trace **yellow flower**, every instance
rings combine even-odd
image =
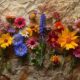
[[[56,63],[60,63],[61,59],[60,61],[60,56],[56,55],[52,55],[50,59],[51,62]]]
[[[30,27],[28,27],[26,28],[20,32],[21,35],[25,37],[27,37],[32,36],[32,32],[33,33]]]
[[[35,13],[31,13],[29,16],[30,19],[35,19],[36,18],[36,14]]]
[[[64,28],[64,32],[63,30],[61,35],[59,35],[58,43],[62,46],[60,47],[66,48],[66,50],[72,49],[76,49],[74,48],[78,46],[78,44],[76,43],[78,36],[76,36],[76,32],[75,31],[71,32],[66,28],[65,30]]]
[[[5,48],[12,44],[12,38],[9,33],[5,34],[2,34],[0,38],[0,46],[3,48]]]
[[[39,30],[39,26],[37,25],[33,25],[35,26],[31,26],[31,28],[33,32],[37,32],[38,34]]]

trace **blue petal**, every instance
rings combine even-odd
[[[24,40],[24,37],[20,34],[15,34],[13,37],[13,45],[17,46],[18,45],[22,44]]]
[[[24,44],[20,44],[22,45],[14,46],[14,49],[16,56],[22,56],[26,55],[28,50],[26,45]]]

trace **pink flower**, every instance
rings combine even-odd
[[[38,46],[38,43],[36,39],[32,37],[33,38],[31,38],[26,41],[27,46],[32,49],[33,49]]]
[[[0,18],[0,31],[4,31],[8,29],[10,25],[9,23],[5,22],[3,22]]]
[[[80,58],[80,47],[78,47],[73,51],[73,55],[78,58]]]
[[[78,31],[80,31],[80,19],[79,19],[75,21],[73,28]]]
[[[26,24],[26,22],[24,18],[20,17],[18,18],[16,18],[14,22],[14,25],[18,28],[23,28]]]

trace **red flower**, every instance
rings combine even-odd
[[[25,19],[21,17],[17,18],[16,18],[14,22],[14,25],[18,28],[23,28],[26,24]]]
[[[57,42],[58,38],[58,35],[53,31],[51,31],[48,36],[48,39],[47,40],[49,44],[53,47],[58,47],[59,46]]]
[[[60,31],[64,30],[65,27],[64,26],[62,23],[62,22],[59,21],[54,23],[54,27],[57,32],[62,32]]]

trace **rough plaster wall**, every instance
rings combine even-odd
[[[54,10],[59,11],[61,13],[62,19],[63,20],[65,20],[67,18],[75,18],[80,16],[80,0],[0,0],[0,17],[4,19],[5,16],[8,15],[12,14],[18,16],[24,16],[27,20],[27,16],[29,12],[35,9],[38,9],[38,7],[40,4],[44,4],[47,3],[48,11],[49,9],[51,13]],[[5,68],[5,71],[3,73],[7,75],[12,79],[10,80],[80,80],[80,68],[78,68],[75,70],[74,70],[72,74],[70,74],[68,73],[69,69],[69,68],[68,64],[67,64],[65,69],[63,70],[59,69],[57,70],[53,70],[47,71],[47,69],[45,69],[38,71],[33,67],[31,66],[27,67],[29,66],[25,66],[21,67],[22,66],[18,65],[18,63],[17,59],[12,59],[11,62],[13,66],[12,67],[12,71],[13,71],[12,73],[8,73]],[[22,77],[24,78],[21,78]]]

